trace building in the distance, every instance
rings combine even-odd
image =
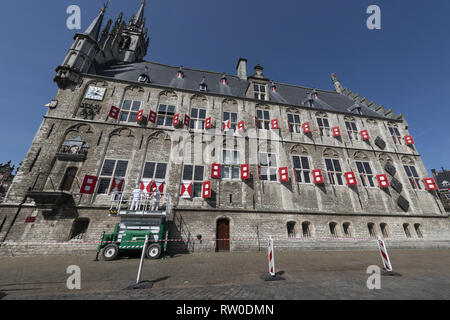
[[[11,161],[9,161],[6,164],[0,163],[0,202],[2,202],[7,193],[12,182],[14,177],[14,174],[13,174],[15,167],[14,165],[11,165]]]
[[[444,205],[445,210],[450,213],[450,171],[446,170],[445,170],[442,166],[441,171],[437,171],[434,169],[431,170],[434,178],[439,188],[439,194],[440,198]]]
[[[111,231],[118,218],[107,215],[113,192],[130,192],[139,185],[145,190],[159,188],[163,194],[161,206],[171,194],[174,208],[170,237],[184,242],[173,242],[191,250],[234,250],[262,247],[269,235],[278,239],[277,246],[317,247],[330,245],[341,248],[353,245],[350,241],[333,241],[334,238],[374,238],[381,235],[392,244],[430,246],[437,241],[450,241],[449,218],[435,192],[436,184],[428,175],[404,117],[375,104],[343,87],[336,76],[332,76],[334,90],[321,90],[274,81],[259,63],[249,75],[246,59],[239,58],[236,75],[165,65],[144,60],[149,43],[142,3],[136,15],[126,22],[121,14],[115,21],[110,20],[103,26],[105,8],[100,12],[86,31],[75,35],[73,44],[56,73],[55,80],[59,87],[4,202],[0,207],[0,219],[7,219],[0,233],[0,240],[21,241],[69,242],[73,240],[97,241],[102,231]]]

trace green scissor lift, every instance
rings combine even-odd
[[[121,221],[115,225],[114,232],[108,234],[103,232],[101,243],[98,247],[97,254],[101,252],[104,260],[109,261],[116,259],[119,254],[125,254],[143,250],[146,235],[148,239],[145,255],[148,259],[157,259],[166,252],[168,243],[167,241],[169,233],[169,220],[171,207],[169,198],[165,211],[147,211],[148,206],[142,205],[138,211],[131,211],[128,209],[121,209],[128,200],[123,200],[126,196],[121,194],[119,200],[114,200],[110,210],[110,215],[116,215],[120,216]]]

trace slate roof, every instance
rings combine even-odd
[[[435,173],[435,178],[436,182],[438,185],[439,189],[443,190],[444,189],[449,189],[448,185],[447,187],[443,186],[443,182],[446,181],[450,183],[450,171],[443,170]]]
[[[117,63],[110,65],[98,66],[92,67],[89,73],[102,76],[126,81],[137,82],[140,75],[145,74],[149,77],[151,84],[167,87],[195,91],[199,91],[200,84],[204,78],[207,85],[207,92],[210,93],[231,96],[238,98],[245,98],[247,89],[250,82],[242,79],[234,75],[225,75],[227,79],[227,85],[222,85],[221,80],[225,74],[186,68],[182,68],[185,77],[181,79],[176,76],[181,67],[165,65],[147,61],[128,63]],[[383,112],[379,112],[356,100],[348,96],[333,91],[321,90],[317,90],[318,95],[318,99],[311,99],[313,104],[313,108],[342,113],[353,114],[360,114],[365,116],[389,119],[393,119],[393,116],[388,116]],[[306,101],[312,97],[308,95],[315,89],[305,87],[272,82],[276,87],[276,92],[269,91],[270,102],[285,104],[295,106],[302,106],[311,107]]]

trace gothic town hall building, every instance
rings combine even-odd
[[[450,240],[449,218],[436,193],[436,184],[427,172],[404,117],[375,104],[345,88],[334,73],[331,77],[336,90],[330,91],[280,83],[267,77],[259,64],[248,72],[246,59],[239,59],[235,75],[160,64],[144,60],[149,43],[144,15],[145,1],[128,22],[122,14],[114,21],[104,22],[105,8],[101,11],[84,33],[77,33],[65,58],[56,69],[55,81],[58,89],[26,156],[0,208],[0,242],[55,243],[54,249],[30,244],[22,247],[32,250],[83,250],[95,248],[87,243],[99,240],[103,230],[110,233],[119,219],[109,214],[113,192],[130,192],[138,186],[143,189],[160,188],[162,196],[160,205],[163,209],[170,195],[173,211],[170,224],[170,238],[184,240],[168,246],[189,251],[208,250],[242,250],[260,248],[271,235],[280,247],[303,248],[341,248],[370,245],[370,239],[382,236],[393,247],[432,247]]]

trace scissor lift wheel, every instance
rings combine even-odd
[[[160,245],[158,244],[151,244],[147,249],[146,253],[146,257],[149,259],[158,259],[160,255],[162,250]]]
[[[107,261],[110,261],[116,259],[117,255],[118,255],[119,249],[117,245],[115,244],[109,244],[103,249],[102,254],[103,258]]]

